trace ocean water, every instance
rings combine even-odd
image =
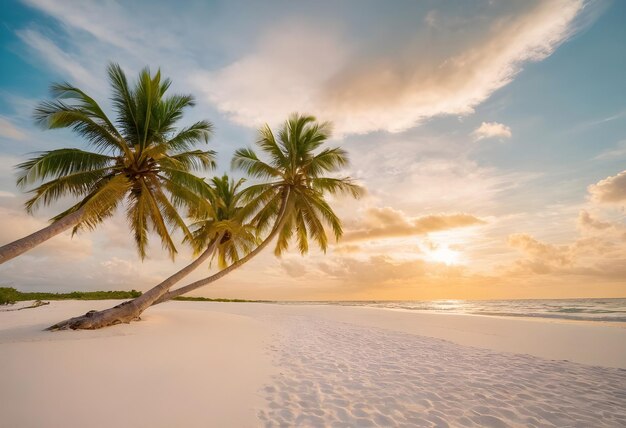
[[[443,313],[474,314],[478,315],[543,318],[606,322],[626,322],[626,298],[617,298],[613,299],[566,299],[558,300],[554,299],[536,300],[498,300],[480,301],[458,300],[410,301],[350,301],[314,302],[327,304],[351,306],[364,306],[400,310]]]

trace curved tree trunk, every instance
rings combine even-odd
[[[282,197],[281,206],[274,226],[271,232],[259,246],[242,258],[220,271],[209,277],[201,279],[197,281],[175,290],[166,293],[153,303],[158,304],[187,293],[214,282],[241,266],[250,260],[263,250],[273,239],[278,233],[288,217],[284,215],[287,209],[289,193],[288,187]]]
[[[112,308],[101,311],[89,311],[85,315],[73,318],[56,324],[45,329],[51,331],[71,329],[96,329],[112,325],[123,323],[129,323],[134,320],[138,320],[140,315],[158,299],[168,291],[172,286],[185,277],[198,267],[212,255],[215,249],[222,238],[223,233],[220,233],[211,241],[204,252],[195,260],[156,286],[134,299],[123,303]]]
[[[82,208],[56,221],[44,228],[27,236],[0,247],[0,264],[12,259],[32,249],[38,245],[59,234],[77,225],[79,222],[83,213]]]

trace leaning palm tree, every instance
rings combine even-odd
[[[194,149],[199,142],[207,142],[212,130],[212,124],[203,120],[177,130],[176,125],[182,117],[184,109],[195,105],[192,95],[165,95],[172,81],[162,78],[159,70],[152,76],[147,68],[140,72],[137,83],[132,88],[120,66],[112,63],[107,69],[113,95],[112,100],[116,121],[109,119],[97,102],[80,89],[67,83],[52,85],[52,94],[57,99],[41,103],[35,110],[36,121],[45,129],[68,128],[85,138],[94,151],[68,148],[43,152],[18,166],[20,173],[17,186],[25,187],[37,182],[44,182],[31,191],[32,196],[26,203],[26,209],[30,214],[41,205],[48,205],[68,196],[80,200],[52,219],[52,224],[26,237],[0,247],[0,264],[11,259],[66,230],[92,229],[114,213],[120,204],[125,204],[127,219],[141,257],[145,258],[150,228],[159,236],[164,247],[173,259],[176,249],[170,230],[179,228],[186,237],[192,237],[178,210],[184,209],[194,216],[211,208],[205,201],[209,194],[207,183],[193,174],[195,168],[201,170],[214,167],[214,152]]]
[[[249,212],[249,206],[242,202],[242,193],[238,190],[245,180],[233,181],[225,175],[220,178],[214,177],[211,181],[212,189],[210,203],[212,207],[210,215],[205,214],[189,227],[192,229],[191,238],[187,240],[194,247],[197,257],[188,265],[145,293],[135,299],[109,309],[100,312],[92,311],[82,316],[76,317],[51,326],[47,330],[74,329],[94,329],[124,322],[129,322],[138,318],[144,310],[150,306],[166,293],[170,288],[210,258],[217,256],[219,266],[224,267],[229,263],[237,261],[241,255],[249,252],[259,243],[255,228],[245,222]]]
[[[347,193],[355,197],[359,197],[363,190],[348,177],[338,178],[326,176],[338,171],[349,163],[344,149],[335,148],[316,151],[330,136],[330,124],[317,122],[313,116],[301,116],[294,114],[285,123],[277,141],[268,125],[261,129],[257,144],[270,158],[269,163],[264,162],[250,149],[237,150],[232,165],[241,169],[249,175],[267,181],[249,187],[230,199],[213,199],[214,217],[203,220],[195,232],[195,245],[201,245],[208,237],[208,244],[202,256],[180,271],[136,299],[100,312],[93,311],[51,326],[48,330],[73,329],[95,329],[136,319],[148,306],[166,301],[216,281],[258,255],[278,235],[275,254],[279,255],[288,249],[289,242],[295,234],[300,252],[304,254],[308,251],[308,238],[312,237],[323,251],[327,250],[328,240],[324,224],[330,226],[337,240],[343,234],[341,222],[325,199],[326,194]],[[218,248],[228,266],[213,275],[172,291],[171,286],[199,266],[199,261],[207,258]],[[250,214],[254,214],[249,222],[261,233],[271,229],[263,241],[242,257],[239,256],[250,249],[250,240],[242,223]],[[224,194],[224,179],[214,180],[214,195]],[[241,249],[236,254],[227,249],[233,247]],[[236,238],[242,242],[235,243]]]
[[[299,251],[303,254],[309,250],[309,237],[325,252],[329,243],[325,226],[329,226],[337,240],[343,235],[341,222],[324,197],[329,194],[345,193],[357,198],[362,194],[362,189],[349,177],[330,177],[348,164],[348,154],[339,147],[317,150],[330,137],[330,123],[318,123],[314,117],[293,114],[284,124],[276,137],[269,126],[263,126],[257,144],[268,158],[268,162],[262,161],[252,149],[241,149],[236,151],[232,164],[249,175],[264,181],[246,188],[244,194],[249,201],[247,210],[258,209],[250,222],[261,232],[270,230],[260,245],[222,270],[213,275],[167,293],[155,302],[160,303],[192,291],[216,281],[241,266],[259,253],[278,235],[274,253],[279,256],[288,249],[291,239],[295,238]]]
[[[204,217],[190,226],[193,237],[192,244],[197,254],[209,247],[213,238],[221,233],[221,239],[212,257],[217,257],[217,264],[220,269],[224,269],[230,264],[240,259],[242,255],[249,254],[259,243],[257,229],[251,224],[245,221],[251,212],[251,205],[245,203],[243,196],[245,194],[240,189],[245,182],[245,178],[235,181],[225,174],[221,177],[214,177],[210,182],[214,195],[213,201],[214,213],[211,217]]]

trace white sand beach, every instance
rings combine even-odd
[[[132,427],[377,426],[448,426],[613,427],[626,426],[626,329],[624,325],[422,313],[358,307],[238,303],[172,302],[147,310],[141,322],[94,331],[44,332],[43,328],[64,318],[115,304],[110,301],[64,301],[33,309],[0,313],[0,425],[10,427]]]

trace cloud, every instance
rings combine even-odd
[[[456,228],[480,225],[486,222],[468,214],[440,214],[417,217],[409,217],[401,211],[389,207],[375,208],[367,210],[363,219],[351,230],[347,231],[342,239],[344,242],[416,235],[424,235],[433,232],[437,232]]]
[[[427,263],[419,259],[410,261],[398,262],[386,256],[380,255],[370,257],[364,260],[348,257],[337,258],[331,262],[323,262],[318,265],[318,268],[332,279],[339,280],[360,286],[375,285],[383,285],[387,283],[420,278],[427,274]]]
[[[500,123],[496,122],[482,122],[482,124],[476,129],[472,132],[475,142],[487,138],[498,138],[502,139],[506,138],[510,138],[512,135],[510,127]]]
[[[295,23],[290,22],[271,30],[262,37],[258,44],[258,51],[250,54],[217,71],[198,71],[189,78],[192,83],[223,111],[229,113],[236,122],[245,126],[255,126],[264,122],[277,123],[285,119],[292,111],[313,112],[318,110],[319,102],[317,93],[327,80],[348,60],[343,47],[337,41],[338,36],[329,30],[322,33],[303,22]],[[315,65],[313,68],[308,60],[315,58]],[[301,56],[306,55],[307,61]]]
[[[98,87],[100,84],[93,74],[80,64],[80,60],[67,53],[57,46],[54,42],[35,30],[31,29],[17,31],[18,37],[32,49],[38,53],[44,60],[70,78],[73,82],[92,87]]]
[[[615,148],[608,150],[604,151],[597,155],[594,159],[599,160],[614,160],[619,158],[626,157],[626,140],[622,140],[617,143]]]
[[[306,267],[301,262],[291,259],[293,260],[281,260],[281,266],[287,275],[291,277],[296,278],[304,276],[307,272]]]
[[[49,0],[22,0],[27,4],[44,12],[62,21],[68,25],[74,27],[90,34],[96,38],[119,48],[127,50],[141,47],[141,40],[146,40],[148,35],[145,26],[135,26],[131,31],[127,31],[130,21],[124,18],[126,14],[118,3],[109,1],[98,3],[73,2]],[[168,40],[159,40],[160,46]]]
[[[568,243],[556,245],[540,241],[529,234],[521,233],[510,235],[508,241],[510,246],[519,250],[523,253],[523,257],[515,261],[509,271],[512,275],[550,274],[575,275],[603,279],[623,281],[624,269],[626,257],[626,238],[625,227],[622,223],[599,220],[584,210],[579,213],[578,220],[578,226],[583,235]]]
[[[551,0],[524,3],[523,10],[512,10],[486,18],[479,14],[465,22],[465,31],[454,32],[452,27],[458,23],[448,23],[437,14],[430,14],[430,23],[435,15],[438,26],[427,36],[415,28],[413,35],[402,31],[374,42],[380,49],[370,49],[338,30],[320,32],[306,23],[275,25],[269,34],[259,39],[254,50],[219,70],[196,75],[195,83],[219,109],[230,114],[235,122],[248,126],[258,124],[260,118],[273,124],[283,119],[292,111],[306,111],[334,121],[339,133],[366,133],[377,130],[402,131],[436,115],[468,115],[496,90],[511,82],[525,62],[543,60],[574,32],[572,23],[584,6],[583,0]],[[364,38],[362,43],[372,43],[372,39]]]
[[[5,118],[0,116],[0,137],[15,140],[23,140],[27,137],[26,132],[15,126],[12,122]]]
[[[509,83],[528,61],[538,61],[548,56],[575,31],[573,23],[583,8],[584,0],[557,0],[535,1],[464,11],[462,16],[454,16],[456,10],[433,10],[408,6],[403,15],[421,17],[429,25],[417,26],[404,22],[397,24],[403,9],[388,11],[373,6],[368,19],[375,17],[377,25],[389,27],[389,31],[363,34],[362,25],[355,25],[352,18],[322,8],[312,11],[303,6],[293,6],[269,15],[263,12],[251,30],[236,19],[226,30],[215,23],[224,34],[212,32],[209,25],[198,29],[197,18],[209,12],[195,4],[184,12],[156,4],[149,13],[134,4],[120,6],[117,2],[98,4],[67,1],[24,0],[28,4],[61,21],[68,37],[57,41],[32,28],[18,31],[18,36],[51,66],[82,85],[103,90],[93,76],[100,76],[106,58],[114,58],[130,69],[147,64],[176,64],[171,70],[165,69],[178,82],[187,83],[238,124],[253,128],[264,121],[275,125],[294,111],[308,112],[333,121],[339,134],[366,133],[377,130],[402,131],[435,116],[469,114],[496,90]],[[158,23],[163,12],[187,26],[185,34],[166,32]],[[210,60],[201,54],[207,52],[206,44],[194,41],[215,40],[217,34],[223,42],[210,47]],[[236,34],[245,34],[256,41],[237,46]],[[235,13],[225,4],[218,8],[222,13]],[[323,31],[311,22],[327,22]],[[140,14],[140,23],[127,17]]]
[[[586,230],[606,230],[615,227],[614,223],[599,220],[593,217],[586,211],[582,210],[579,214],[578,220],[578,224],[581,229]]]
[[[610,176],[602,180],[595,184],[589,186],[588,190],[594,200],[601,203],[617,203],[626,202],[626,170],[614,176]]]
[[[612,238],[621,237],[621,241],[626,241],[626,227],[624,224],[614,221],[603,221],[593,216],[583,209],[579,214],[578,221],[578,225],[580,230],[588,235],[599,235],[609,239]]]
[[[540,266],[542,271],[547,271],[550,267],[571,265],[572,261],[572,257],[570,250],[567,246],[558,246],[541,242],[529,235],[524,233],[509,235],[508,243],[511,247],[519,249],[533,262],[533,266]]]

